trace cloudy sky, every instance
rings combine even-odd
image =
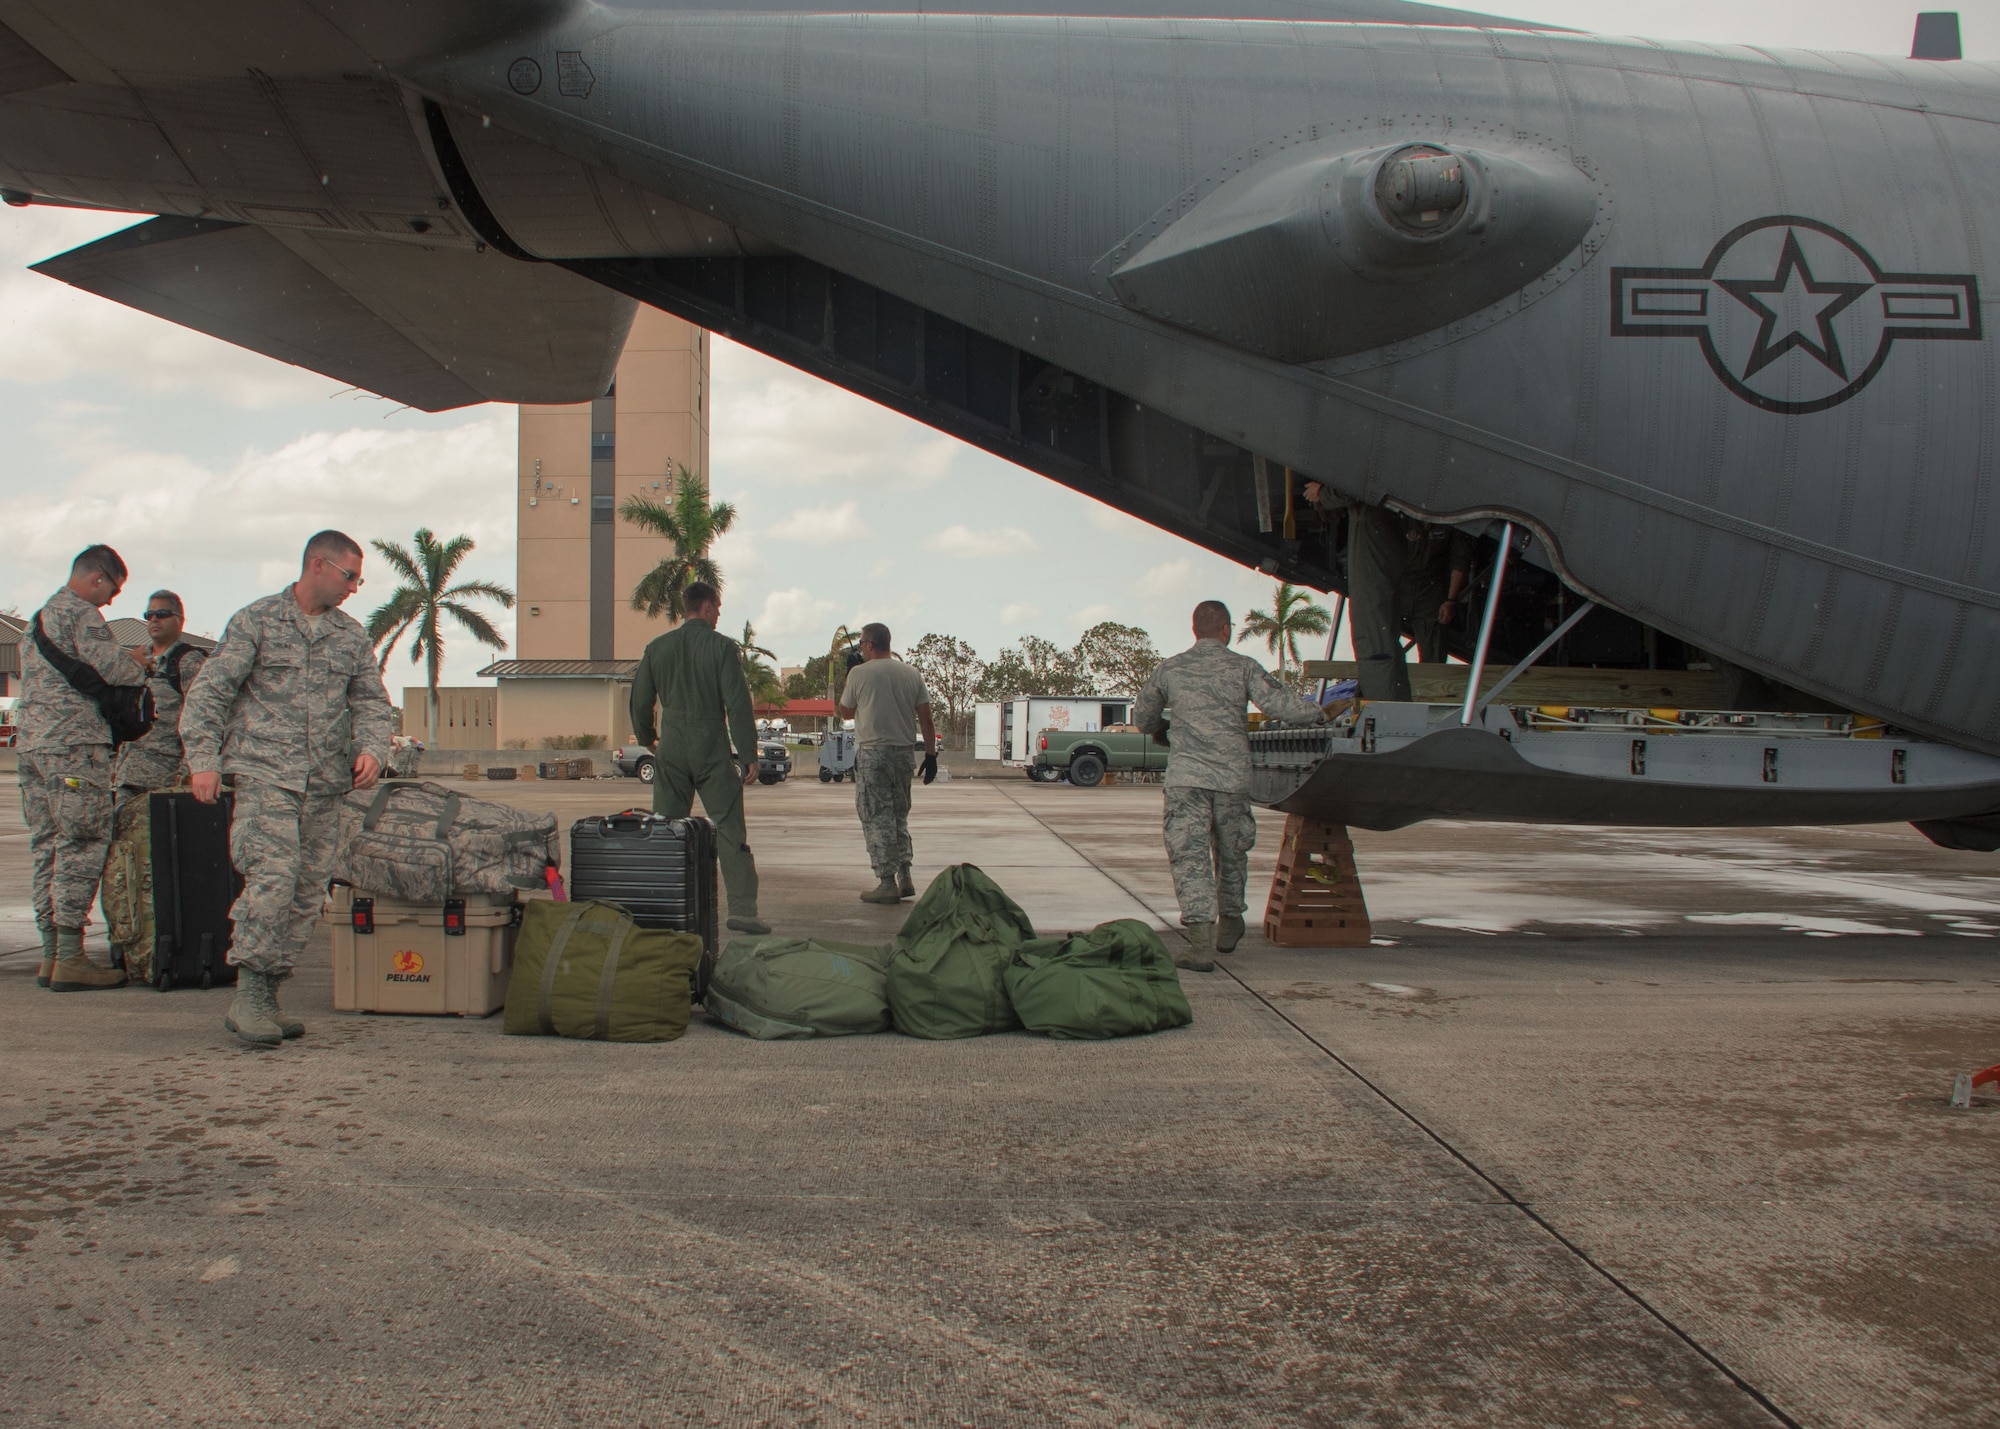
[[[9,435],[0,481],[7,558],[0,566],[0,609],[34,610],[61,579],[70,554],[93,539],[113,542],[135,570],[131,590],[108,613],[137,614],[146,591],[170,584],[188,599],[193,630],[217,634],[231,609],[288,581],[303,537],[324,524],[403,541],[420,525],[477,539],[468,574],[514,583],[513,410],[494,406],[426,417],[29,274],[27,264],[127,225],[128,217],[0,208],[0,421]],[[902,645],[931,630],[961,635],[987,656],[1026,632],[1066,642],[1106,617],[1145,626],[1165,650],[1183,645],[1190,593],[1226,599],[1237,612],[1268,599],[1270,581],[868,403],[723,341],[715,343],[712,459],[716,492],[739,506],[739,525],[717,552],[728,579],[725,619],[751,617],[786,664],[821,650],[835,622],[886,619]],[[1652,35],[1906,54],[1916,8],[1868,0],[1566,0],[1518,5],[1498,0],[1481,8],[1562,24]],[[2000,58],[2000,0],[1961,7],[1969,57]],[[489,655],[462,639],[449,652],[446,683],[468,683]],[[379,563],[356,613],[388,592]]]

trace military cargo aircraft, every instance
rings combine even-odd
[[[637,301],[681,315],[1256,568],[1327,591],[1345,586],[1339,525],[1299,501],[1304,481],[1481,534],[1491,560],[1464,707],[1378,706],[1328,732],[1259,736],[1261,796],[1277,806],[1382,828],[1432,815],[1704,824],[1906,817],[1959,847],[2000,845],[2000,516],[1996,517],[1996,360],[1982,321],[1988,245],[2000,245],[2000,72],[1956,58],[1956,20],[1927,16],[1913,59],[1619,40],[1387,0],[1120,0],[880,6],[855,14],[784,3],[605,5],[559,0],[0,0],[0,198],[158,215],[39,267],[60,280],[429,411],[482,401],[582,402],[605,389]],[[1553,637],[1561,664],[1734,674],[1737,692],[1694,711],[1635,696],[1620,710],[1504,703],[1479,686],[1484,664],[1538,658]]]

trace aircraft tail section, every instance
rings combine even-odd
[[[263,228],[211,220],[163,216],[47,260],[34,270],[90,292],[420,409],[438,411],[489,401],[571,404],[601,395],[611,382],[637,303],[552,265],[519,262],[490,249],[480,252]]]

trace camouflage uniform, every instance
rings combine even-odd
[[[179,727],[185,692],[190,689],[207,657],[191,644],[184,651],[177,667],[180,687],[178,691],[167,677],[164,655],[154,656],[153,668],[148,678],[155,704],[156,723],[145,737],[119,749],[114,772],[114,787],[122,793],[170,788],[183,781],[187,772]]]
[[[1189,649],[1163,662],[1138,694],[1133,719],[1142,730],[1157,732],[1168,714],[1170,757],[1165,779],[1163,830],[1183,925],[1205,924],[1244,913],[1249,853],[1256,840],[1256,827],[1249,798],[1250,767],[1246,709],[1251,702],[1272,718],[1299,724],[1320,723],[1323,711],[1286,688],[1261,665],[1218,640],[1202,638]]]
[[[186,686],[179,732],[191,773],[220,772],[233,779],[232,861],[246,883],[231,910],[235,926],[229,962],[280,978],[288,973],[310,939],[335,852],[338,802],[353,785],[352,764],[360,752],[372,755],[386,768],[396,724],[364,627],[337,608],[309,620],[289,587],[237,611],[196,680]]]
[[[856,808],[873,872],[885,883],[897,880],[915,859],[908,824],[915,767],[913,752],[920,736],[916,708],[930,704],[930,694],[916,670],[898,659],[869,659],[849,672],[840,697],[840,707],[855,710],[857,747],[855,757]]]
[[[32,895],[38,929],[82,929],[98,890],[112,828],[112,741],[109,727],[95,702],[74,689],[40,654],[33,640],[32,625],[21,641],[22,690],[19,786],[32,857]],[[97,608],[65,587],[57,591],[38,614],[47,637],[61,651],[85,661],[110,684],[135,685],[145,678],[142,668],[123,651]]]
[[[643,745],[657,745],[653,797],[654,812],[674,819],[688,816],[696,793],[716,830],[717,854],[732,917],[755,918],[757,910],[758,877],[748,841],[743,802],[742,767],[731,761],[731,743],[744,762],[758,759],[750,694],[743,673],[739,646],[704,621],[690,620],[649,642],[635,673],[629,711],[636,740]]]
[[[881,880],[893,880],[913,863],[913,847],[908,826],[914,770],[911,746],[872,745],[856,749],[855,762],[856,805],[872,870]]]

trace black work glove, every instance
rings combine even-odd
[[[921,766],[921,780],[923,784],[928,785],[932,783],[936,777],[938,768],[938,760],[935,752],[927,752],[923,758]]]
[[[1152,732],[1151,738],[1154,743],[1162,747],[1170,747],[1169,734],[1170,725],[1168,721],[1162,720],[1157,729]]]

